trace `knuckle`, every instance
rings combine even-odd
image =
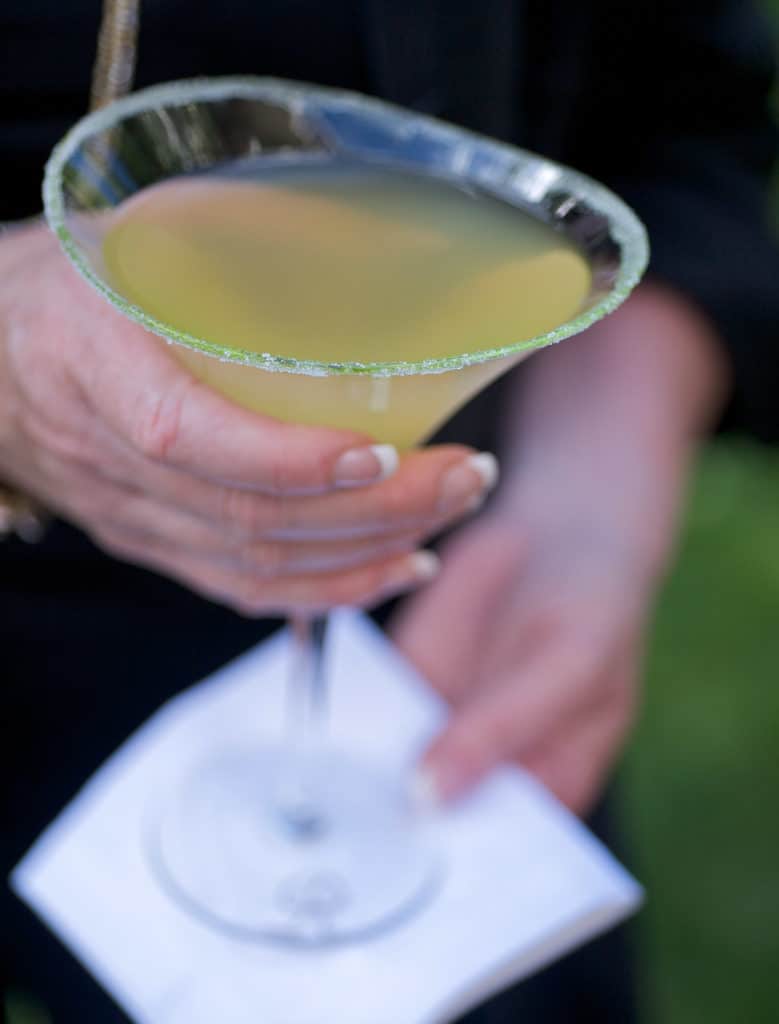
[[[37,407],[25,403],[19,408],[17,423],[24,437],[37,447],[48,452],[63,461],[72,462],[85,462],[90,459],[92,446],[86,432],[74,430],[70,423],[63,421],[55,421],[42,414]]]
[[[272,439],[267,463],[267,484],[271,493],[278,496],[289,495],[316,494],[325,490],[328,477],[328,456],[310,443],[303,444],[293,425],[283,424],[278,429]]]
[[[222,487],[217,498],[219,522],[242,542],[248,542],[282,525],[282,512],[278,500],[258,495],[252,492],[230,487]]]
[[[411,506],[413,495],[408,482],[398,479],[392,479],[383,486],[378,497],[379,507],[379,513],[384,521],[402,521],[408,519],[412,511]]]
[[[124,560],[136,560],[139,555],[139,546],[137,542],[122,531],[113,527],[101,525],[91,529],[91,535],[96,544],[109,555]]]
[[[288,446],[282,438],[278,444],[274,446],[268,462],[268,485],[272,495],[280,495],[295,488],[296,476],[294,462],[288,450]]]
[[[306,477],[305,468],[300,465],[300,456],[291,443],[290,428],[280,428],[275,435],[267,457],[266,478],[266,484],[270,493],[276,496],[302,489],[301,482]]]
[[[92,514],[101,524],[105,524],[105,528],[117,530],[121,529],[123,517],[126,512],[126,497],[115,488],[102,488],[99,493],[92,498]]]
[[[29,440],[43,447],[48,447],[48,432],[46,422],[40,417],[37,407],[28,401],[17,401],[12,408],[4,410],[4,414],[10,421],[13,414],[13,420],[20,434]]]
[[[155,395],[147,396],[138,406],[133,417],[130,440],[133,446],[144,456],[154,461],[165,461],[176,448],[180,438],[183,409],[187,388],[180,386]]]
[[[14,424],[16,432],[39,451],[59,462],[99,470],[105,467],[106,460],[100,433],[93,419],[67,399],[63,400],[63,393],[54,381],[46,380],[46,389],[42,395],[31,394],[18,396],[12,401],[9,409],[3,409],[0,422],[6,418]]]
[[[264,543],[245,545],[242,554],[242,561],[247,572],[257,574],[266,580],[276,577],[282,574],[289,560],[288,554],[280,545]]]
[[[120,516],[122,505],[117,494],[111,489],[96,485],[93,481],[80,481],[81,485],[70,489],[68,504],[72,512],[93,531],[102,531],[118,536],[122,531]]]
[[[49,435],[48,448],[49,452],[62,462],[70,464],[91,472],[108,475],[112,468],[107,461],[97,442],[85,433],[79,434],[67,431],[60,431],[52,430]]]
[[[219,486],[216,493],[217,518],[220,525],[228,530],[243,541],[248,541],[252,531],[254,512],[249,494],[226,486]]]
[[[257,535],[264,535],[271,536],[277,533],[283,533],[298,526],[299,514],[295,510],[299,508],[294,499],[278,496],[262,499],[261,506],[262,513],[257,528]]]

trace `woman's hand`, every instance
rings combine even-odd
[[[589,809],[624,739],[636,709],[642,645],[655,591],[671,554],[686,475],[699,438],[722,403],[727,375],[711,327],[684,299],[656,285],[646,285],[619,311],[582,336],[534,357],[507,416],[503,487],[483,519],[465,528],[444,553],[442,573],[430,587],[407,602],[393,626],[397,643],[454,709],[450,723],[423,758],[422,789],[444,800],[463,791],[501,761],[520,760],[577,813]]]
[[[394,450],[359,434],[285,424],[241,409],[202,385],[178,364],[166,345],[117,313],[74,273],[43,226],[15,230],[0,241],[0,476],[83,528],[109,553],[173,577],[206,596],[249,614],[318,609],[341,603],[364,604],[408,588],[432,575],[436,560],[415,550],[426,536],[462,515],[484,492],[494,474],[489,456],[476,457],[461,445],[433,448],[398,459]]]
[[[570,807],[581,814],[591,805],[627,734],[637,703],[641,644],[649,609],[649,590],[619,543],[589,532],[586,523],[563,531],[533,532],[522,525],[521,517],[490,513],[466,529],[444,550],[440,577],[407,604],[394,629],[396,642],[453,708],[452,722],[425,755],[425,784],[440,800],[457,796],[501,761],[518,760]]]

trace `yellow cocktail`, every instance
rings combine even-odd
[[[470,397],[519,358],[522,353],[445,372],[420,373],[418,364],[489,348],[539,336],[574,317],[590,293],[591,273],[585,257],[560,233],[507,203],[443,179],[370,163],[336,159],[233,170],[196,178],[175,179],[142,191],[118,208],[103,245],[109,281],[131,302],[183,332],[247,352],[329,364],[416,364],[413,372],[272,373],[234,361],[221,361],[184,347],[175,351],[195,374],[240,404],[284,420],[353,429],[404,448],[423,440]]]

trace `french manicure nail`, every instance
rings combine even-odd
[[[497,484],[499,477],[499,464],[495,455],[489,452],[482,452],[471,456],[468,461],[471,468],[476,471],[481,478],[484,490],[488,492],[492,490]]]
[[[499,471],[497,459],[491,453],[482,452],[469,457],[452,468],[446,473],[442,481],[439,494],[438,510],[445,513],[462,509],[469,511],[475,510],[488,492],[494,488],[498,481]]]
[[[357,486],[381,481],[392,475],[398,467],[399,457],[396,448],[391,445],[382,444],[352,449],[345,452],[336,460],[333,470],[333,480],[339,486],[344,487]]]
[[[440,559],[434,552],[426,550],[420,550],[411,555],[410,558],[412,571],[415,579],[425,582],[431,580],[438,574],[440,567]]]
[[[385,578],[382,588],[382,592],[388,594],[396,593],[410,588],[417,584],[427,582],[436,576],[440,567],[440,560],[435,553],[425,550],[420,550],[410,555],[392,567]]]

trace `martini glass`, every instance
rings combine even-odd
[[[382,102],[341,91],[269,79],[234,78],[172,83],[141,91],[85,118],[58,144],[47,166],[44,193],[47,219],[74,266],[117,310],[167,341],[191,371],[240,404],[283,419],[358,430],[404,449],[418,444],[479,390],[535,350],[577,334],[622,303],[640,278],[649,257],[644,229],[634,215],[616,196],[589,178],[540,157]],[[236,348],[218,337],[195,337],[127,299],[110,280],[102,248],[115,206],[144,189],[168,179],[217,171],[245,160],[303,161],[323,157],[343,157],[445,179],[522,210],[552,227],[577,247],[590,268],[590,290],[574,317],[534,338],[511,338],[447,356],[419,361],[342,363],[297,359]],[[322,741],[325,620],[294,622],[296,662],[290,677],[290,725],[286,741],[245,750],[206,751],[153,815],[149,845],[155,871],[176,899],[213,926],[243,937],[317,945],[361,938],[392,925],[425,903],[442,869],[428,830],[407,804],[400,778],[385,776],[366,756],[328,749]]]

